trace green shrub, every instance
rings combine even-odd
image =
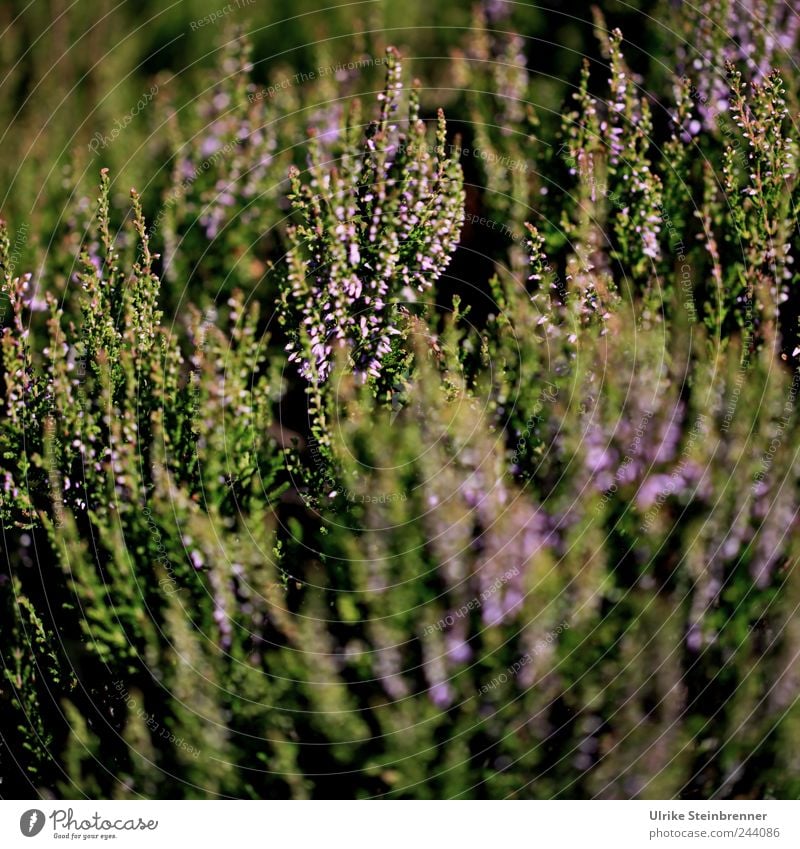
[[[793,796],[800,791],[797,757],[798,537],[797,372],[792,257],[796,239],[789,72],[759,74],[746,64],[712,80],[680,76],[685,49],[663,45],[679,76],[653,93],[628,65],[621,32],[595,21],[612,84],[585,66],[558,129],[537,119],[527,42],[497,26],[504,4],[484,4],[450,71],[472,93],[451,96],[447,114],[425,112],[430,95],[406,83],[398,52],[390,48],[377,106],[326,104],[279,127],[272,123],[282,108],[258,93],[248,48],[229,50],[222,81],[206,88],[192,111],[171,115],[167,160],[148,200],[133,190],[124,210],[104,167],[98,202],[76,201],[42,272],[24,275],[16,231],[0,226],[3,427],[0,433],[0,509],[7,562],[0,574],[0,723],[3,795],[154,797],[648,798]],[[724,86],[731,112],[711,117],[698,95]],[[303,152],[290,148],[304,121],[316,128]],[[299,110],[312,96],[298,87],[286,96]]]

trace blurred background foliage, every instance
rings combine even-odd
[[[168,115],[188,111],[218,77],[223,52],[238,30],[246,32],[253,45],[253,81],[259,85],[326,65],[349,62],[365,51],[380,56],[390,43],[409,59],[409,73],[422,79],[432,102],[446,109],[464,97],[451,77],[452,52],[464,44],[475,14],[469,4],[433,4],[412,0],[400,5],[382,0],[330,5],[306,0],[244,3],[214,24],[191,29],[191,23],[225,7],[198,0],[182,0],[168,5],[146,2],[61,3],[36,1],[32,3],[4,2],[1,12],[3,76],[0,93],[5,154],[0,164],[3,192],[0,209],[7,220],[33,221],[35,238],[29,258],[44,250],[71,198],[92,193],[100,167],[108,167],[124,198],[128,185],[136,185],[144,197],[146,211],[152,213],[169,170]],[[551,126],[556,124],[565,95],[575,82],[583,55],[600,59],[589,10],[582,5],[517,3],[497,29],[523,33],[526,39],[529,68],[534,73],[533,104]],[[663,41],[657,27],[643,29],[639,3],[607,3],[604,8],[611,25],[631,23],[628,36],[635,47],[629,59],[640,69],[660,64],[650,59],[651,47]],[[155,106],[142,111],[101,155],[86,148],[95,132],[107,133],[128,114],[154,81],[160,86]],[[362,91],[377,91],[383,79],[380,67],[361,70],[358,85]],[[306,103],[319,102],[319,81],[303,84]]]

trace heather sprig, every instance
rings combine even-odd
[[[593,241],[606,241],[605,232],[592,234],[592,230],[609,230],[614,236],[613,248],[608,253],[624,274],[635,282],[646,283],[653,274],[661,257],[661,225],[663,202],[662,183],[650,160],[651,135],[653,131],[651,111],[647,98],[639,93],[635,78],[627,66],[622,50],[622,33],[615,29],[604,38],[604,47],[609,59],[608,99],[602,103],[589,92],[589,66],[585,63],[578,91],[574,95],[578,108],[566,115],[562,131],[565,139],[563,150],[570,175],[579,179],[575,192],[578,204],[572,220],[563,212],[562,222],[566,232],[579,247],[574,253],[580,258],[581,249],[591,253]]]
[[[285,193],[285,171],[291,157],[276,104],[253,79],[252,46],[245,36],[236,36],[221,51],[222,76],[208,79],[191,106],[174,112],[169,119],[172,165],[171,176],[150,229],[159,244],[164,244],[164,275],[169,283],[187,282],[197,300],[206,286],[215,294],[228,295],[237,287],[249,287],[260,281],[266,269],[266,250],[277,242],[279,234],[263,225],[265,211]],[[287,111],[291,108],[292,90],[279,88]]]
[[[434,146],[429,143],[426,127],[420,116],[417,92],[410,92],[407,121],[398,118],[402,89],[402,70],[398,55],[391,49],[387,54],[387,74],[378,119],[361,128],[358,107],[352,110],[338,166],[330,167],[321,161],[313,141],[306,184],[297,170],[291,171],[292,203],[299,220],[289,231],[290,248],[286,260],[286,281],[280,303],[280,317],[292,339],[288,347],[290,361],[297,362],[302,376],[314,383],[325,382],[331,370],[334,348],[344,345],[356,358],[352,365],[362,376],[378,376],[397,330],[397,306],[414,303],[441,276],[456,245],[463,216],[463,193],[461,171],[456,159],[445,154],[445,120],[439,112]]]
[[[789,340],[797,335],[795,326],[781,326],[782,307],[789,299],[795,275],[793,268],[793,239],[797,185],[796,168],[797,144],[791,133],[785,87],[781,74],[775,71],[760,83],[746,83],[740,70],[729,65],[727,97],[730,107],[728,114],[719,116],[718,125],[721,142],[710,136],[684,142],[687,149],[701,143],[713,161],[719,162],[718,171],[707,161],[702,168],[702,202],[694,214],[701,224],[697,237],[705,248],[705,256],[695,257],[698,265],[709,267],[712,284],[705,302],[706,322],[714,332],[729,332],[734,326],[746,337],[746,350],[763,343],[787,347]]]
[[[798,146],[788,133],[789,114],[784,97],[785,89],[781,76],[776,70],[760,83],[751,84],[750,96],[746,97],[741,73],[731,68],[731,106],[734,120],[740,131],[747,150],[746,156],[739,152],[739,145],[727,144],[723,156],[723,174],[726,197],[730,205],[730,219],[735,229],[736,248],[742,252],[741,261],[735,264],[739,280],[732,280],[728,292],[728,299],[739,301],[745,298],[752,302],[760,314],[757,318],[762,339],[775,342],[779,307],[788,297],[787,283],[793,277],[790,238],[796,222],[793,198],[796,176]]]
[[[520,243],[525,222],[536,206],[542,182],[538,167],[543,148],[537,136],[539,120],[533,105],[535,96],[530,73],[527,68],[527,46],[525,38],[494,25],[513,11],[510,3],[484,3],[474,9],[470,39],[465,49],[456,51],[454,57],[453,83],[465,90],[465,106],[470,117],[470,127],[473,137],[466,142],[464,157],[474,160],[481,175],[480,184],[484,188],[482,203],[492,220],[503,224],[502,232],[513,239],[506,253],[512,269],[519,270],[525,263],[525,251]],[[489,233],[480,233],[482,244]]]

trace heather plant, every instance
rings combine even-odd
[[[777,69],[790,62],[797,45],[799,20],[794,5],[778,0],[736,0],[721,0],[721,2],[703,2],[687,7],[680,33],[687,36],[678,49],[678,58],[683,72],[696,77],[699,119],[691,127],[693,134],[699,132],[702,124],[708,129],[718,128],[732,105],[726,75],[727,65],[737,66],[752,83],[761,84]]]
[[[292,172],[292,203],[301,221],[289,231],[290,246],[287,257],[287,283],[282,292],[280,314],[282,323],[290,328],[289,362],[297,361],[302,375],[316,383],[325,381],[331,369],[333,347],[348,344],[355,358],[355,368],[365,376],[380,377],[383,359],[391,352],[392,336],[398,334],[397,306],[416,303],[419,293],[428,290],[446,268],[458,239],[464,204],[460,169],[455,158],[445,154],[446,127],[443,112],[439,112],[434,153],[429,148],[425,124],[420,118],[418,93],[411,91],[405,133],[399,131],[399,110],[402,85],[402,68],[393,51],[389,51],[379,118],[369,123],[362,137],[358,107],[350,115],[343,150],[337,152],[338,168],[327,168],[313,139],[310,145],[310,183],[303,185],[296,170]]]
[[[194,300],[209,290],[213,297],[230,294],[237,287],[255,288],[263,278],[265,245],[277,237],[262,225],[266,205],[274,205],[285,191],[286,149],[278,131],[278,110],[252,78],[251,48],[245,39],[232,38],[221,60],[221,76],[214,74],[190,106],[174,110],[170,120],[172,175],[162,194],[162,204],[151,227],[165,245],[164,270],[170,284],[182,280]]]
[[[254,490],[269,498],[277,494],[280,452],[270,431],[270,407],[276,396],[267,387],[270,368],[252,370],[258,359],[257,310],[245,307],[239,294],[228,302],[229,336],[195,314],[187,331],[192,348],[187,361],[175,336],[162,327],[157,303],[159,286],[138,194],[133,195],[136,254],[126,260],[115,247],[109,216],[109,178],[104,172],[96,236],[102,247],[97,264],[84,252],[79,276],[81,325],[63,322],[63,313],[52,298],[43,366],[35,367],[23,327],[27,281],[19,277],[8,291],[15,327],[3,335],[5,400],[3,512],[25,560],[46,545],[54,569],[46,591],[60,593],[64,610],[84,610],[65,634],[60,609],[48,625],[35,618],[42,645],[50,651],[57,631],[59,658],[71,675],[58,676],[60,697],[73,699],[69,715],[87,717],[86,702],[94,706],[93,725],[103,724],[98,742],[87,743],[89,752],[98,751],[108,733],[122,731],[123,708],[110,702],[113,681],[122,680],[147,703],[155,682],[143,679],[142,657],[160,665],[159,630],[139,606],[174,620],[190,650],[206,655],[203,646],[192,644],[177,593],[203,593],[197,580],[215,555],[209,548],[211,525],[202,526],[204,541],[193,542],[200,511],[223,524],[232,523],[236,504],[245,509]],[[198,626],[214,629],[219,649],[232,649],[231,608],[238,567],[226,579],[216,575],[207,586],[207,602],[196,609]],[[33,767],[43,760],[60,724],[54,716],[46,735],[36,734],[30,743]],[[32,691],[53,683],[19,669],[16,680]],[[180,712],[169,722],[162,716],[161,725],[186,733]],[[69,644],[85,646],[76,670]]]
[[[525,264],[525,253],[523,244],[524,224],[531,216],[540,182],[537,170],[531,164],[537,158],[530,152],[538,143],[536,138],[538,115],[531,105],[533,101],[531,83],[527,65],[525,40],[520,35],[506,30],[501,26],[510,10],[510,4],[496,3],[476,6],[471,36],[465,49],[457,51],[454,80],[465,92],[465,108],[469,116],[471,133],[464,145],[463,161],[474,165],[480,176],[476,183],[483,189],[482,206],[489,214],[489,218],[511,242],[508,260],[516,270]]]
[[[435,350],[422,343],[417,352],[412,403],[389,426],[389,410],[376,423],[368,393],[343,385],[341,442],[333,442],[348,481],[338,503],[334,502],[325,547],[340,596],[336,608],[343,623],[359,623],[359,649],[347,653],[356,671],[384,689],[378,720],[387,735],[404,720],[386,718],[420,692],[447,718],[447,742],[429,750],[416,724],[411,751],[430,753],[424,788],[417,787],[420,756],[394,764],[392,774],[397,794],[567,796],[671,796],[726,785],[726,793],[780,781],[782,736],[795,724],[786,641],[794,603],[793,544],[785,535],[787,517],[796,515],[797,503],[767,517],[760,495],[774,485],[773,501],[795,452],[779,440],[772,484],[763,484],[765,437],[782,429],[778,419],[792,409],[797,384],[773,373],[768,354],[752,365],[730,413],[737,373],[687,357],[685,336],[678,332],[665,348],[663,323],[635,334],[631,329],[605,335],[600,324],[581,332],[579,345],[569,344],[569,327],[548,331],[527,295],[506,301],[514,335],[505,323],[496,343],[510,350],[530,339],[531,348],[549,346],[548,359],[525,352],[525,387],[511,370],[499,377],[507,405],[519,406],[526,430],[508,432],[498,390],[484,379],[472,392],[464,385],[456,354],[459,330],[451,326]],[[747,716],[747,740],[697,752],[690,727],[731,734]],[[751,439],[753,403],[765,397],[762,432]],[[368,438],[376,426],[395,434],[387,445]],[[732,468],[749,484],[734,486]],[[359,492],[388,497],[359,499]],[[439,381],[448,392],[430,390]]]
[[[405,84],[409,61],[360,42],[352,68],[308,82],[289,66],[258,70],[258,50],[234,39],[188,109],[163,92],[164,111],[151,115],[166,162],[143,191],[120,192],[117,172],[104,168],[90,198],[79,192],[39,234],[19,221],[0,222],[1,369],[0,498],[4,559],[0,574],[0,776],[3,795],[112,798],[760,798],[798,794],[798,499],[795,214],[793,69],[772,70],[778,47],[761,33],[737,29],[737,53],[717,39],[713,91],[728,104],[710,121],[708,67],[682,61],[686,48],[668,41],[660,58],[678,74],[654,90],[621,32],[597,14],[593,27],[599,57],[571,78],[557,122],[534,109],[538,79],[519,4],[485,2],[459,45],[442,44],[451,61],[436,92]],[[379,67],[387,73],[374,115],[355,90]],[[336,68],[335,45],[317,51],[314,68]],[[59,235],[41,262],[31,260],[53,228]],[[758,7],[780,29],[783,12],[769,2]],[[788,25],[778,39],[784,52],[797,47]]]

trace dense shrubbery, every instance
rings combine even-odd
[[[735,45],[705,26],[705,62],[685,43],[663,37],[660,58],[678,74],[641,76],[619,31],[595,18],[604,68],[583,66],[558,127],[538,115],[523,9],[483,3],[452,53],[448,122],[429,92],[409,82],[397,52],[362,45],[357,62],[386,70],[383,92],[347,103],[355,77],[321,79],[317,110],[303,111],[307,89],[254,80],[250,50],[238,42],[192,108],[170,112],[158,141],[167,165],[121,209],[113,173],[103,169],[98,202],[72,202],[37,273],[21,273],[16,221],[0,229],[3,425],[0,435],[0,518],[3,524],[0,715],[2,795],[238,797],[738,797],[791,796],[800,791],[797,756],[798,532],[796,217],[795,71],[779,66],[796,56],[796,35],[765,42],[758,27],[741,28]]]

